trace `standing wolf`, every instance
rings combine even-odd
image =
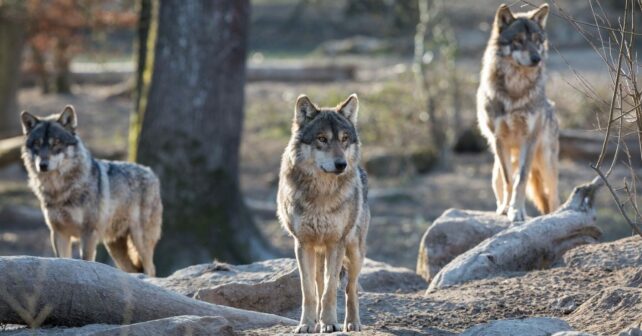
[[[25,111],[20,115],[26,142],[22,148],[22,156],[29,175],[29,184],[41,202],[41,206],[51,233],[51,241],[57,257],[71,258],[71,239],[79,239],[81,256],[85,260],[94,261],[97,243],[102,240],[118,266],[128,272],[139,272],[143,270],[150,276],[156,275],[153,260],[154,248],[161,235],[162,208],[159,181],[150,169],[136,164],[98,160],[94,159],[76,134],[77,118],[73,106],[66,106],[61,113],[43,118],[36,117]]]
[[[559,127],[553,103],[547,99],[545,92],[544,60],[547,52],[547,42],[545,28],[549,6],[545,4],[530,12],[513,14],[506,5],[501,5],[497,11],[490,39],[484,55],[480,84],[477,94],[477,110],[479,125],[483,134],[488,140],[495,157],[493,172],[493,188],[496,196],[498,213],[507,215],[511,221],[523,221],[526,214],[524,209],[526,192],[541,212],[546,213],[556,210],[559,204],[558,193],[558,158],[559,146],[558,139]],[[514,175],[510,174],[512,170],[516,171]]]
[[[339,274],[344,263],[347,270],[348,282],[346,289],[346,314],[343,331],[361,331],[357,290],[359,275],[366,251],[365,241],[370,219],[370,214],[367,202],[367,175],[359,165],[360,155],[360,142],[356,128],[358,108],[358,97],[354,94],[335,108],[319,108],[303,95],[297,99],[292,127],[292,136],[282,158],[278,196],[278,216],[283,226],[295,238],[295,250],[300,274],[303,299],[301,321],[295,332],[302,333],[315,332],[317,322],[322,332],[333,332],[341,329],[337,321],[337,304],[336,300]]]

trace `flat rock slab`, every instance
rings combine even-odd
[[[538,318],[529,318],[521,320],[503,320],[493,321],[483,324],[475,326],[463,332],[460,336],[547,336],[557,332],[566,331],[571,331],[571,327],[563,320],[552,318],[536,317]]]
[[[144,336],[181,336],[185,335],[198,336],[220,335],[225,336],[229,336],[236,335],[228,321],[220,317],[179,316],[123,326],[117,325],[94,324],[76,328],[56,328],[22,329],[2,332],[2,336],[115,336],[129,335]]]
[[[178,271],[166,278],[145,278],[144,280],[154,284],[203,301],[239,308],[282,315],[286,312],[299,306],[301,302],[300,283],[296,260],[287,258],[257,262],[246,265],[235,266],[217,262],[192,266]],[[379,293],[387,292],[406,293],[415,292],[426,288],[427,284],[422,278],[409,269],[390,266],[384,263],[366,259],[360,278],[360,284],[363,291]]]

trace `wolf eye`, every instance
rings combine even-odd
[[[341,139],[342,142],[347,142],[349,140],[349,136],[347,135],[343,135]]]
[[[327,143],[327,138],[324,136],[319,136],[318,135],[317,140],[322,143]]]

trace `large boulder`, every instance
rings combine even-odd
[[[442,268],[456,257],[474,247],[486,239],[511,226],[511,223],[506,216],[499,216],[492,212],[452,209],[448,209],[427,229],[421,240],[417,262],[416,272],[429,282]]]
[[[642,238],[636,235],[632,237],[626,238],[611,242],[599,244],[584,245],[573,248],[565,253],[562,261],[560,265],[575,268],[588,268],[595,267],[615,270],[628,267],[638,267],[642,266]]]
[[[192,266],[178,271],[166,278],[147,278],[146,281],[203,301],[244,309],[277,314],[283,314],[297,307],[301,304],[300,282],[296,259],[282,258],[258,262],[246,265],[230,265],[217,262]],[[427,283],[410,269],[395,267],[366,258],[360,277],[360,283],[362,291],[381,293],[389,292],[408,293],[422,290],[427,287]]]
[[[503,320],[493,321],[472,327],[463,332],[460,336],[547,336],[557,332],[572,331],[571,327],[564,321],[559,319],[542,317],[530,318],[520,320]]]

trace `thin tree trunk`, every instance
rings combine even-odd
[[[17,108],[17,101],[16,97],[20,81],[20,68],[22,57],[22,52],[25,40],[25,33],[24,10],[23,5],[19,2],[8,2],[4,4],[0,2],[0,138],[19,134],[20,130],[19,115]]]
[[[246,48],[250,5],[248,0],[224,0],[218,1],[197,0],[188,2],[160,1],[148,35],[155,40],[153,61],[147,62],[145,72],[152,70],[149,87],[143,87],[143,95],[140,102],[142,111],[139,127],[135,157],[137,161],[150,166],[160,176],[164,206],[163,238],[158,246],[156,262],[161,273],[171,269],[217,258],[232,262],[244,262],[273,256],[272,249],[260,234],[243,202],[239,186],[239,149],[243,120]]]

